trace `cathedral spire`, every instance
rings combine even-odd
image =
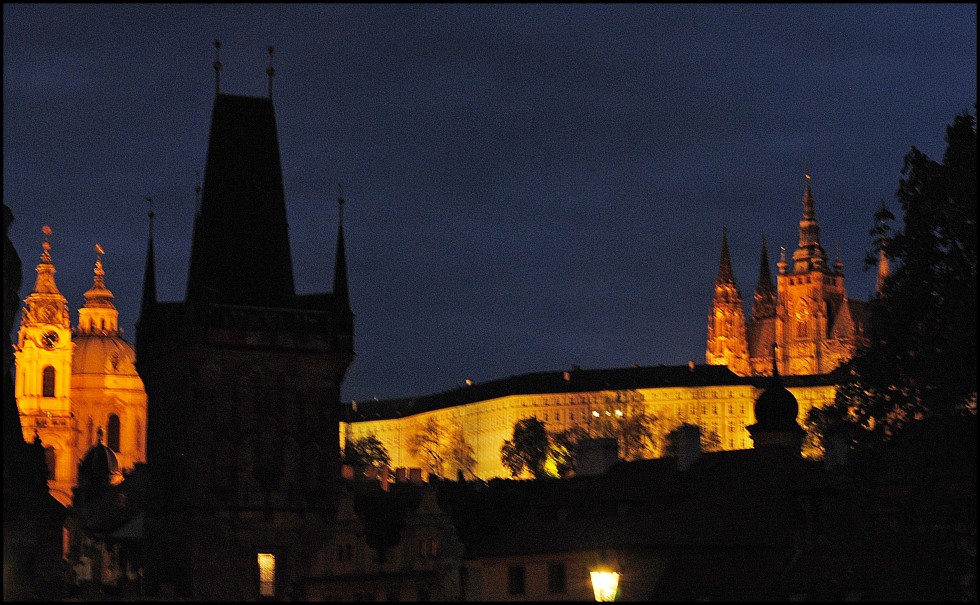
[[[722,246],[721,250],[719,272],[716,280],[716,284],[729,284],[734,282],[734,278],[732,270],[731,260],[727,236],[727,229],[723,228]]]
[[[803,216],[800,222],[798,248],[793,255],[794,265],[794,273],[803,273],[812,270],[826,270],[827,256],[820,243],[819,234],[820,230],[815,213],[815,205],[811,185],[811,175],[807,172],[803,202]]]
[[[342,185],[338,183],[339,194],[338,199],[339,216],[338,223],[338,234],[333,285],[333,293],[335,298],[342,307],[349,310],[350,306],[345,245],[343,226],[343,208],[345,201],[343,196]]]
[[[144,318],[157,302],[156,290],[153,225],[155,215],[152,209],[152,198],[148,197],[146,199],[149,205],[148,218],[149,228],[146,261],[145,265],[143,291],[140,316]]]
[[[777,297],[770,270],[765,237],[762,237],[762,244],[760,262],[759,280],[755,290],[752,312],[753,319],[756,320],[774,316],[776,312],[776,299]]]

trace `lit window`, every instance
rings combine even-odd
[[[275,555],[268,553],[258,553],[257,558],[259,570],[259,591],[260,597],[274,597],[275,593]]]
[[[42,397],[55,397],[55,369],[51,366],[46,366],[42,372]]]

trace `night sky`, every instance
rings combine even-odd
[[[96,242],[104,246],[106,276],[128,341],[135,341],[148,229],[146,196],[154,198],[158,296],[163,301],[184,300],[198,172],[203,175],[215,88],[213,40],[221,39],[221,92],[266,96],[267,45],[275,46],[273,85],[297,293],[330,291],[337,229],[337,183],[343,183],[344,219],[357,352],[342,389],[342,400],[434,393],[463,384],[537,371],[703,362],[707,324],[723,229],[727,227],[735,278],[748,301],[758,279],[761,238],[766,237],[774,275],[780,245],[791,255],[797,244],[805,172],[810,172],[824,249],[843,260],[848,295],[867,300],[876,275],[862,268],[874,212],[884,201],[894,213],[903,157],[914,146],[941,160],[946,125],[977,101],[976,4],[880,5],[3,5],[4,200],[16,217],[10,233],[24,264],[23,299],[33,287],[44,225],[50,225],[57,283],[69,301],[74,325],[92,279]]]

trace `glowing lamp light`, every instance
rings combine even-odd
[[[589,572],[596,602],[611,602],[615,601],[617,595],[620,573],[607,569],[601,569]]]

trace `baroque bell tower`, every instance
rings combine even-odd
[[[37,278],[33,290],[25,299],[17,341],[14,347],[16,372],[15,393],[25,440],[32,442],[36,432],[46,450],[46,459],[49,469],[49,487],[51,494],[63,504],[70,504],[77,463],[73,456],[76,446],[75,420],[72,414],[70,393],[73,347],[67,299],[59,290],[55,281],[55,267],[52,261],[50,237],[53,229],[44,225],[41,261],[36,267]]]
[[[146,528],[149,592],[203,600],[283,599],[307,570],[315,541],[332,509],[339,480],[340,386],[353,356],[353,315],[349,302],[342,224],[339,228],[332,293],[299,294],[295,292],[270,69],[270,97],[235,96],[216,90],[200,204],[195,217],[186,298],[180,302],[157,301],[152,232],[149,240],[141,316],[137,326],[138,368],[146,386],[149,407],[148,460],[151,493]],[[221,61],[215,61],[216,75],[220,75]]]

